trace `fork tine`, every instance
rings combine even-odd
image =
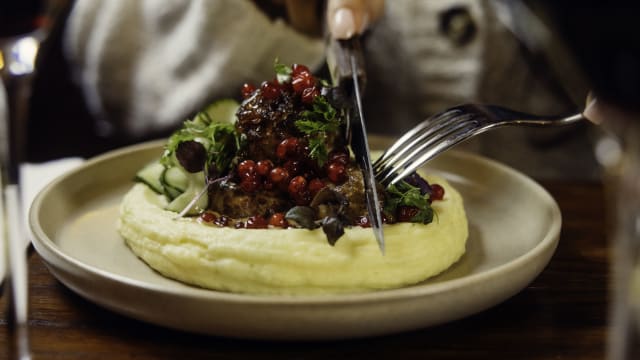
[[[397,163],[402,163],[408,155],[413,153],[414,149],[420,146],[421,143],[428,139],[432,137],[437,137],[440,132],[442,132],[445,127],[445,124],[440,124],[434,127],[429,127],[421,136],[414,139],[409,143],[402,148],[397,150],[395,154],[384,161],[379,163],[374,166],[374,171],[377,173],[384,173],[385,169],[389,169],[395,167]]]
[[[460,113],[460,110],[454,109],[450,109],[429,118],[419,124],[403,135],[374,162],[374,169],[385,167],[385,163],[392,162],[403,154],[417,142],[427,134],[439,128],[448,123],[451,118]]]
[[[486,128],[478,127],[472,123],[460,128],[443,138],[439,142],[423,147],[422,150],[427,149],[416,157],[412,157],[403,163],[408,165],[394,177],[388,184],[394,184],[400,181],[415,171],[421,166],[443,152],[447,150],[477,134],[486,130]]]
[[[417,154],[425,148],[445,138],[449,134],[459,128],[466,125],[466,123],[470,118],[469,113],[461,116],[441,117],[447,121],[435,122],[429,122],[430,126],[423,128],[423,132],[415,137],[409,144],[404,144],[404,148],[382,163],[379,168],[376,168],[376,178],[382,182],[392,176]],[[401,142],[399,140],[396,144]]]
[[[395,142],[374,164],[375,178],[383,185],[388,185],[396,183],[412,173],[419,167],[444,151],[474,136],[494,128],[511,125],[524,126],[560,126],[573,124],[585,119],[581,113],[565,116],[551,116],[545,117],[528,114],[493,105],[471,104],[464,104],[447,110],[424,121],[415,127]]]
[[[455,141],[451,146],[467,138],[464,135],[471,132],[478,127],[477,117],[472,114],[464,114],[466,115],[456,117],[446,126],[439,126],[437,131],[429,131],[427,135],[420,138],[419,142],[412,143],[403,153],[410,153],[401,157],[394,157],[394,162],[386,162],[384,169],[380,170],[377,178],[383,184],[393,177],[393,184],[406,176],[433,157],[432,153],[435,149],[439,149],[444,144]],[[398,175],[399,170],[402,175]],[[410,166],[406,167],[407,163]]]

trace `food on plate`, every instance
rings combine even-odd
[[[365,201],[362,171],[353,160],[346,136],[348,104],[340,90],[317,78],[303,65],[288,66],[275,62],[276,77],[255,87],[246,83],[241,90],[243,101],[219,100],[199,112],[171,136],[158,160],[147,165],[138,172],[135,184],[122,201],[118,229],[133,252],[159,273],[182,282],[216,290],[260,294],[312,294],[358,292],[398,287],[420,282],[447,269],[464,254],[468,229],[461,195],[444,179],[415,173],[399,183],[377,189],[383,211],[386,252],[381,254],[370,226]]]

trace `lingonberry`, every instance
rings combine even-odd
[[[268,176],[273,167],[273,163],[269,160],[261,160],[256,163],[256,165],[255,170],[258,175],[264,177]]]
[[[327,175],[330,180],[335,184],[341,184],[347,179],[346,166],[338,162],[331,162],[327,167]]]
[[[245,227],[248,229],[259,229],[268,228],[268,223],[267,221],[264,217],[257,215],[248,218],[246,222]]]
[[[244,192],[248,193],[252,193],[258,190],[260,186],[260,183],[257,178],[257,175],[253,174],[254,175],[249,175],[244,178],[240,181],[240,187]]]
[[[290,176],[288,172],[285,168],[281,167],[276,167],[270,171],[269,177],[272,183],[276,185],[279,185],[284,183],[288,183]]]
[[[318,178],[313,178],[315,179],[310,180],[308,185],[308,189],[310,193],[311,196],[313,197],[322,189],[327,185],[324,182]]]
[[[292,76],[296,76],[302,73],[306,73],[310,74],[311,73],[308,67],[304,65],[300,64],[293,64],[292,69]]]
[[[241,179],[252,175],[255,174],[256,167],[256,163],[252,160],[245,160],[241,162],[240,162],[237,167],[237,171],[238,175]]]
[[[201,221],[208,223],[213,223],[216,219],[217,218],[215,214],[213,212],[209,211],[204,211],[200,216]]]
[[[316,80],[314,76],[307,72],[301,72],[301,73],[292,77],[291,85],[293,89],[297,94],[301,94],[304,89],[314,87],[316,82]]]
[[[247,83],[246,83],[242,86],[241,91],[242,97],[246,99],[250,97],[256,89],[254,85]]]
[[[221,216],[214,220],[214,224],[215,224],[220,227],[224,227],[228,225],[230,221],[228,217],[224,215],[221,215]]]
[[[276,156],[281,159],[285,159],[293,156],[297,153],[299,146],[299,140],[294,137],[290,137],[283,140],[277,145],[276,150]]]
[[[262,82],[261,87],[262,94],[265,99],[269,99],[272,100],[277,98],[280,96],[281,92],[280,88],[277,83],[267,81],[263,81],[265,82]]]
[[[302,176],[295,176],[289,183],[288,187],[288,191],[291,196],[295,196],[307,190],[307,180]]]
[[[319,95],[320,95],[320,91],[317,87],[313,86],[314,87],[310,87],[306,88],[302,91],[301,98],[302,103],[307,104],[312,104],[315,98]]]
[[[288,226],[288,222],[285,217],[285,214],[281,212],[277,212],[279,213],[274,213],[269,219],[269,225],[276,227],[285,228],[289,227]]]
[[[444,197],[445,190],[444,189],[441,185],[437,184],[431,184],[430,187],[431,188],[431,192],[430,199],[433,201],[438,200],[442,200]]]

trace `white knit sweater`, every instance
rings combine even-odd
[[[138,137],[152,130],[168,129],[174,127],[196,109],[212,99],[237,95],[243,82],[256,82],[273,77],[273,61],[277,58],[284,63],[304,63],[317,70],[323,64],[323,41],[302,36],[280,21],[272,21],[248,0],[109,0],[77,0],[66,34],[66,48],[93,113],[107,124],[107,130]],[[365,93],[365,114],[370,132],[396,135],[408,129],[427,116],[459,103],[475,101],[504,105],[524,111],[551,114],[575,110],[549,81],[548,75],[533,71],[523,56],[523,48],[497,19],[490,0],[398,0],[386,2],[385,14],[366,37],[366,51],[368,83]],[[535,145],[556,136],[557,132],[516,129],[488,134],[463,145],[468,149],[482,152],[540,178],[563,176],[594,177],[598,174],[591,153],[591,146],[584,136],[571,136],[558,148]],[[443,15],[452,8],[462,9],[469,14],[474,31],[470,41],[459,44],[442,31]],[[587,157],[582,161],[575,161],[576,156]]]
[[[301,62],[317,68],[323,60],[323,46],[320,40],[312,40],[297,33],[280,21],[272,22],[250,2],[233,0],[135,0],[78,0],[71,15],[66,36],[66,49],[87,99],[90,110],[119,132],[134,136],[141,136],[153,130],[160,130],[174,127],[207,101],[215,98],[237,96],[241,85],[245,81],[271,78],[273,74],[273,62],[278,57],[282,63]]]

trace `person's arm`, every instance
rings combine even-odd
[[[311,37],[299,32],[282,19],[271,19],[251,1],[199,0],[186,1],[126,0],[77,0],[70,16],[65,36],[66,53],[93,115],[101,121],[107,131],[115,135],[135,138],[172,129],[194,111],[213,99],[238,95],[243,82],[259,81],[273,75],[273,64],[276,58],[283,63],[302,63],[317,69],[324,61],[324,47],[321,37]]]

